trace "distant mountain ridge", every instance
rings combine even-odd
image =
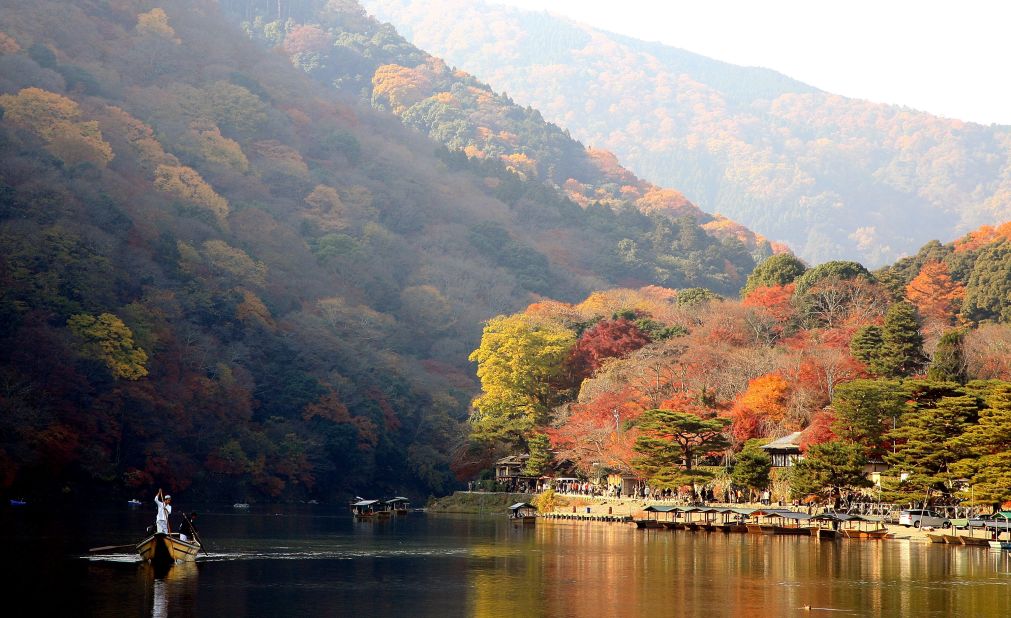
[[[519,103],[533,105],[585,143],[610,150],[640,175],[662,185],[677,187],[705,211],[722,213],[770,237],[781,239],[811,263],[847,257],[878,266],[913,252],[930,238],[950,239],[983,225],[1011,218],[1011,127],[990,127],[939,118],[897,106],[877,104],[831,95],[767,69],[736,67],[670,47],[607,33],[544,13],[531,13],[478,1],[446,0],[365,0],[364,5],[381,19],[392,22],[417,44],[509,92]]]

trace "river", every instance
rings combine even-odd
[[[7,549],[3,578],[7,604],[18,598],[31,609],[24,615],[167,616],[514,616],[962,616],[1011,616],[1011,552],[894,541],[818,541],[808,538],[638,529],[618,524],[541,521],[517,528],[503,517],[413,514],[383,522],[355,522],[341,510],[319,506],[261,507],[242,512],[220,507],[202,511],[198,521],[207,552],[194,564],[171,567],[167,575],[156,574],[128,553],[89,557],[87,547],[135,542],[153,520],[153,508],[53,513],[26,507],[0,512],[0,535]]]

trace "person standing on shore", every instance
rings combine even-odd
[[[170,534],[169,519],[172,510],[171,503],[171,495],[165,496],[160,488],[154,499],[157,505],[156,524],[156,533],[166,534]]]

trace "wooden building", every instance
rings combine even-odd
[[[773,467],[789,467],[794,465],[798,459],[802,457],[799,443],[802,432],[795,432],[780,438],[761,447],[771,458]]]

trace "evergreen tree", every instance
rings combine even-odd
[[[967,379],[967,368],[963,348],[964,330],[951,330],[943,335],[939,341],[930,366],[927,371],[927,379],[938,381],[949,381],[964,384]]]
[[[923,351],[923,339],[920,333],[920,321],[916,307],[909,302],[899,302],[890,306],[886,314],[882,335],[882,346],[879,361],[885,376],[898,378],[911,376],[921,370],[926,363],[926,358]]]
[[[932,388],[940,392],[958,393],[953,396],[944,396],[935,400],[928,396],[913,403],[913,408],[902,416],[898,427],[886,436],[896,443],[894,452],[885,454],[884,460],[896,469],[897,473],[905,473],[909,476],[898,489],[909,497],[922,496],[928,491],[949,489],[957,476],[952,472],[952,465],[968,454],[965,444],[958,440],[969,426],[976,422],[979,412],[978,398],[964,394],[951,383],[928,383],[920,392],[926,392]]]
[[[791,495],[797,498],[813,494],[829,495],[832,499],[834,508],[839,508],[843,491],[853,488],[868,487],[872,483],[863,475],[867,459],[860,444],[843,441],[830,441],[809,447],[803,459],[799,460],[793,468],[790,484]]]
[[[539,476],[543,474],[548,470],[552,460],[551,446],[550,441],[547,435],[540,433],[535,433],[529,437],[527,441],[529,449],[529,457],[523,470],[523,474],[530,476]]]
[[[870,372],[875,375],[882,375],[884,371],[880,361],[883,344],[882,328],[875,325],[869,325],[861,328],[855,332],[849,346],[853,357],[865,364]]]
[[[745,285],[741,292],[741,298],[745,297],[756,288],[783,285],[791,283],[806,272],[807,268],[801,260],[789,253],[782,253],[771,256],[759,264],[748,277]]]
[[[712,474],[705,470],[700,470],[694,467],[698,458],[708,453],[726,448],[730,443],[724,431],[731,421],[722,417],[703,418],[694,414],[660,409],[645,411],[639,418],[639,425],[643,434],[635,441],[634,450],[643,455],[634,462],[635,467],[647,478],[654,487],[675,488],[689,484],[694,486],[711,478]]]
[[[986,407],[980,410],[978,423],[968,428],[962,436],[951,441],[954,447],[966,449],[971,454],[953,466],[953,472],[962,477],[968,477],[973,488],[973,493],[977,503],[998,505],[1011,499],[1011,383],[1000,383],[993,388],[986,400]]]
[[[907,411],[907,394],[898,382],[882,380],[856,380],[836,386],[832,406],[837,418],[832,428],[836,436],[856,443],[862,446],[869,457],[878,458],[884,451],[884,436],[893,423]]]
[[[772,465],[771,457],[761,449],[757,441],[753,440],[748,442],[745,447],[737,456],[731,474],[731,478],[734,484],[755,491],[760,491],[768,486]]]
[[[966,288],[966,292],[962,307],[962,316],[969,321],[976,322],[987,320],[1011,321],[1011,241],[999,242],[983,249],[974,264]]]

